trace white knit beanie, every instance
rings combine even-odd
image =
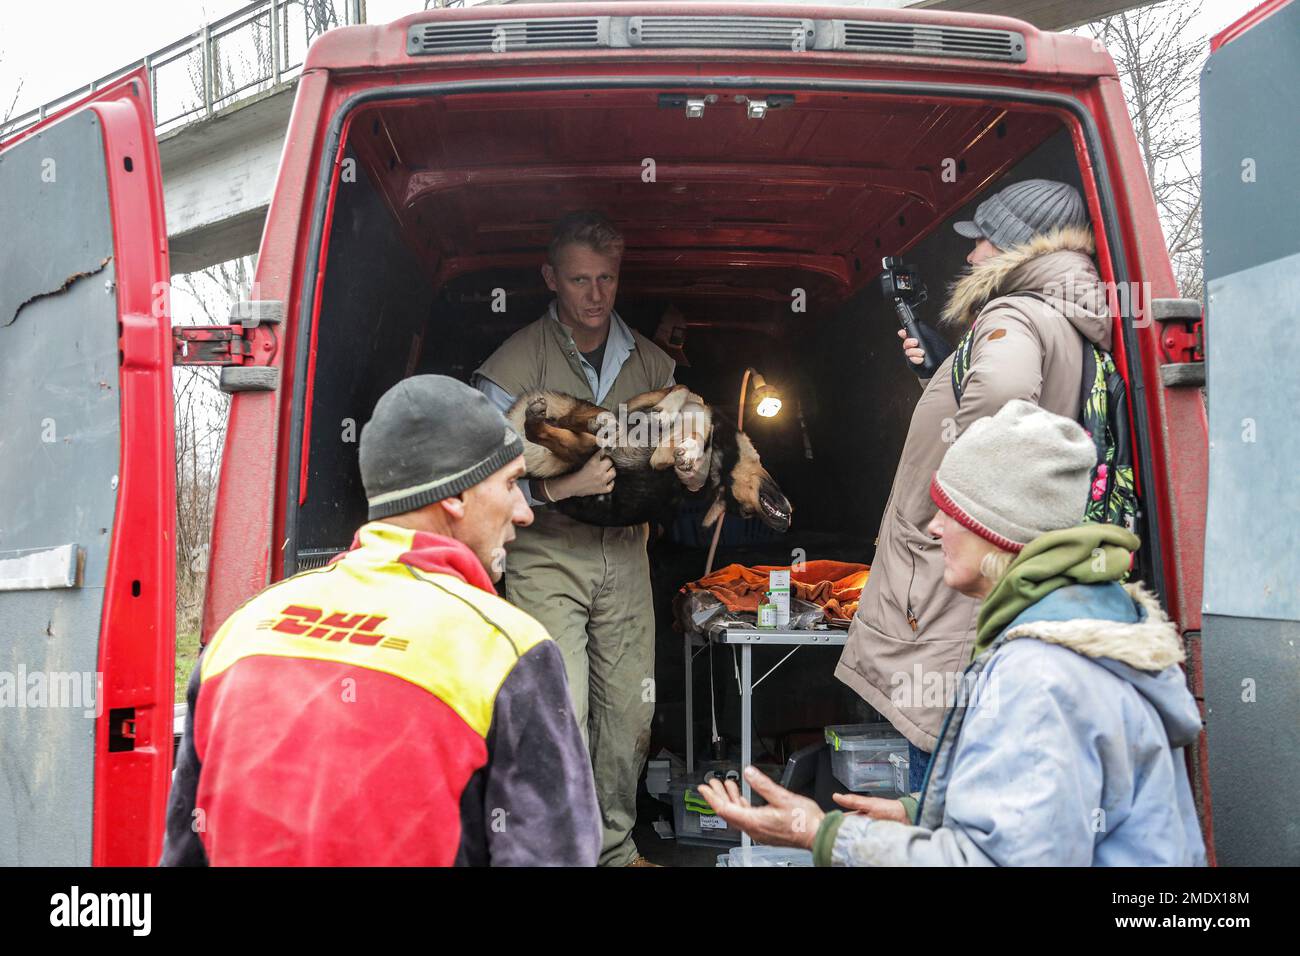
[[[1093,442],[1078,423],[1045,410],[1028,401],[1018,399],[1008,402],[996,415],[975,420],[947,452],[931,482],[931,497],[940,509],[968,529],[1006,551],[1017,552],[1040,535],[1081,523],[1097,454]]]

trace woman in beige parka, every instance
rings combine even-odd
[[[929,494],[930,482],[948,448],[973,420],[996,414],[1009,400],[1024,399],[1072,420],[1080,416],[1084,342],[1110,350],[1112,328],[1105,288],[1093,261],[1094,243],[1082,197],[1071,185],[1044,180],[1029,180],[1009,186],[978,205],[973,220],[953,224],[958,233],[978,242],[967,260],[971,267],[953,284],[941,320],[950,328],[971,333],[967,349],[950,354],[927,383],[915,409],[882,521],[872,568],[835,674],[904,735],[911,743],[911,790],[919,790],[950,696],[971,653],[979,602],[944,586],[941,545],[923,530],[935,510]],[[959,404],[954,390],[952,364],[967,355]],[[919,364],[923,353],[914,339],[904,340],[907,357]]]

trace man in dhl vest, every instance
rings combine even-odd
[[[574,473],[532,482],[526,492],[536,511],[532,527],[522,528],[510,551],[510,569],[504,586],[510,601],[542,621],[562,649],[578,724],[589,744],[604,831],[600,865],[650,865],[639,854],[631,835],[636,819],[636,786],[647,755],[654,704],[654,620],[647,551],[648,525],[604,528],[583,524],[547,506],[565,497],[606,493],[613,488],[614,468],[599,453]],[[542,388],[563,392],[614,410],[638,394],[674,384],[674,362],[653,342],[628,327],[614,310],[624,239],[599,213],[579,211],[557,222],[542,274],[555,297],[546,314],[509,337],[475,373],[474,382],[504,412],[522,392]],[[678,462],[677,474],[689,490],[699,490],[707,474]]]
[[[163,865],[595,865],[600,847],[600,820],[588,757],[571,708],[560,651],[538,622],[496,595],[506,545],[533,517],[518,485],[525,472],[521,441],[483,394],[449,377],[424,375],[404,380],[382,396],[361,435],[358,457],[371,520],[358,531],[351,548],[326,565],[272,585],[238,609],[208,643],[188,687],[189,708],[167,812]]]

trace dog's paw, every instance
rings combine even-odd
[[[543,395],[538,395],[529,401],[525,408],[525,420],[532,421],[546,418],[548,407],[547,398]]]
[[[689,467],[692,471],[703,456],[704,448],[703,443],[693,437],[683,438],[677,446],[675,454],[677,462],[684,467]]]

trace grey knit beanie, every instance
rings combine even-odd
[[[421,375],[405,379],[383,394],[361,434],[359,446],[360,470],[369,505],[368,519],[373,520],[407,512],[461,493],[523,454],[522,441],[500,412],[481,392],[455,379],[440,375]]]
[[[1026,242],[1035,235],[1063,226],[1082,226],[1088,223],[1086,207],[1077,189],[1065,183],[1040,179],[1030,179],[1010,185],[977,205],[973,220],[954,222],[954,230],[968,239],[987,238],[1000,249],[1005,250]]]
[[[970,530],[1006,551],[1017,552],[1040,535],[1082,522],[1097,450],[1084,429],[1076,422],[1047,411],[1030,402],[1018,399],[1008,402],[996,415],[975,420],[948,450],[931,482],[931,496],[938,508]]]

